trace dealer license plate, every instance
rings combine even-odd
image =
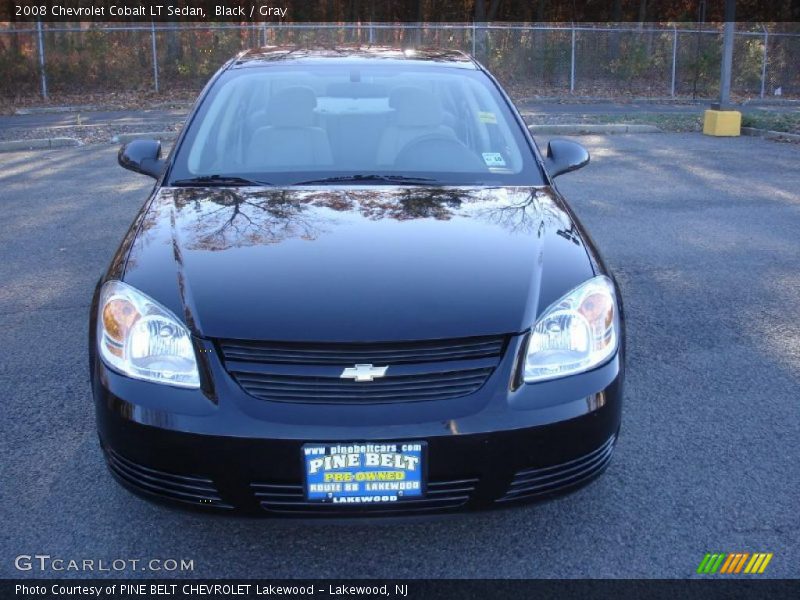
[[[307,500],[340,504],[364,504],[387,503],[422,497],[424,493],[426,442],[372,442],[321,444],[305,444],[302,448],[306,483],[305,488]]]

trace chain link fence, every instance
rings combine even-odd
[[[718,94],[722,40],[722,30],[688,25],[669,27],[628,25],[624,27],[551,25],[547,26],[468,24],[324,24],[250,25],[220,24],[110,24],[88,28],[77,23],[0,29],[0,97],[10,101],[38,96],[98,93],[196,91],[225,61],[242,49],[264,45],[326,45],[363,44],[457,48],[476,56],[518,97],[557,97],[620,98],[624,97],[679,98],[713,98]],[[736,32],[731,92],[740,99],[773,96],[800,97],[800,33],[775,30],[788,28],[783,24],[758,31]]]

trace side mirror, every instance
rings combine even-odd
[[[584,166],[589,163],[590,159],[589,153],[581,144],[569,140],[559,139],[554,139],[548,143],[546,160],[545,161],[547,170],[552,178],[562,174],[576,170]]]
[[[118,163],[123,167],[132,171],[150,176],[157,179],[163,171],[167,161],[161,160],[161,142],[157,140],[134,140],[122,146],[118,154]]]

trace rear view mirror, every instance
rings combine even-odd
[[[157,140],[134,140],[122,146],[118,154],[118,161],[121,166],[132,171],[150,176],[157,179],[163,171],[167,161],[161,160],[161,142]]]
[[[554,139],[549,142],[547,149],[547,154],[545,162],[548,173],[553,178],[564,173],[576,170],[588,164],[590,157],[588,151],[581,144],[569,140],[559,139]]]

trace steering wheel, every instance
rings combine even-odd
[[[393,166],[412,171],[430,171],[434,170],[456,172],[488,172],[487,167],[479,157],[461,142],[443,134],[431,134],[411,141],[398,153]]]

